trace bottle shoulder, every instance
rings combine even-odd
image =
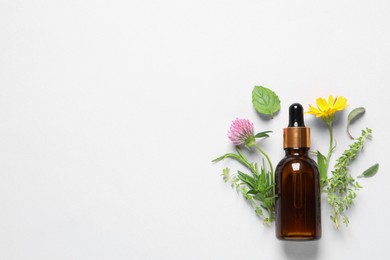
[[[318,171],[318,167],[316,162],[314,160],[307,156],[295,155],[289,155],[285,157],[277,164],[276,170],[280,169],[292,164],[296,164],[297,163],[306,165],[313,168]]]

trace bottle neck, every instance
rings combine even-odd
[[[308,156],[308,154],[309,148],[307,147],[302,147],[300,148],[285,148],[286,156],[292,155],[299,156]]]

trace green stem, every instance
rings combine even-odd
[[[271,223],[275,220],[274,211],[276,209],[272,208],[267,210],[269,211],[269,223]]]
[[[333,130],[332,123],[327,123],[330,135],[329,148],[326,160],[326,174],[327,174],[329,166],[330,160],[333,150]]]
[[[273,176],[274,170],[273,172],[273,167],[270,159],[268,155],[255,143],[254,145],[259,152],[264,155],[267,160],[270,167],[270,169]]]

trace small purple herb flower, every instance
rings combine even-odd
[[[236,118],[232,123],[228,132],[228,138],[231,140],[234,145],[238,145],[245,144],[245,146],[249,147],[255,144],[254,130],[253,123],[246,119],[240,119]]]

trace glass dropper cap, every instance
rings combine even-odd
[[[301,104],[297,103],[293,103],[289,108],[289,124],[287,128],[284,128],[283,134],[284,138],[284,142],[283,144],[284,148],[300,148],[304,147],[309,148],[310,146],[310,128],[304,126],[304,116],[303,114],[304,110]]]

